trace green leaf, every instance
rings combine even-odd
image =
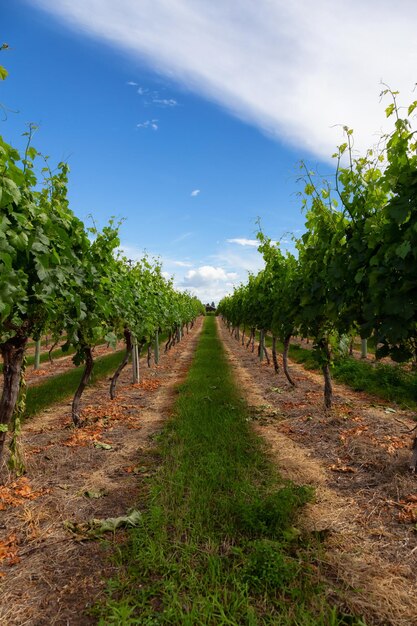
[[[14,202],[18,204],[21,198],[20,192],[15,182],[9,178],[4,177],[1,182],[3,187],[3,192],[1,200],[1,206],[6,206],[10,201]]]
[[[7,70],[4,67],[0,65],[0,80],[5,80],[7,78],[8,74]]]
[[[408,115],[409,115],[416,109],[417,105],[417,101],[415,101],[409,105],[408,110]]]
[[[410,242],[406,240],[401,243],[396,249],[396,253],[400,258],[405,259],[405,258],[411,250],[411,246]]]
[[[357,272],[354,279],[356,284],[358,284],[362,282],[364,276],[366,271],[365,268],[362,268],[357,271]]]
[[[33,160],[38,154],[37,150],[32,146],[30,146],[27,151],[27,156],[28,154],[29,158]]]
[[[5,424],[0,423],[0,432],[8,432],[8,426],[9,425]]]
[[[6,270],[9,271],[12,269],[12,259],[11,255],[5,252],[0,252],[0,261],[3,262],[4,265]]]
[[[387,118],[391,116],[395,109],[395,105],[396,104],[392,103],[385,109],[386,116]]]
[[[106,450],[112,450],[113,448],[111,445],[103,442],[95,441],[94,443],[94,447]]]
[[[119,528],[126,528],[139,526],[142,520],[142,516],[139,510],[133,510],[129,515],[117,517],[118,518],[94,519],[81,523],[73,522],[68,520],[64,522],[64,527],[71,532],[79,537],[92,538],[99,536],[105,532],[114,532]]]

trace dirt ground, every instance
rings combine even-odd
[[[5,626],[20,625],[41,626],[45,625],[85,626],[97,622],[87,609],[104,598],[105,581],[114,574],[114,567],[108,557],[124,537],[123,530],[106,536],[107,542],[81,540],[65,527],[64,522],[81,522],[124,515],[133,507],[140,508],[141,500],[147,492],[149,479],[159,463],[154,439],[172,410],[176,385],[183,380],[188,370],[201,328],[202,320],[198,320],[192,331],[166,355],[161,355],[160,364],[149,369],[141,362],[141,383],[135,386],[130,383],[131,372],[126,369],[119,382],[117,399],[113,401],[108,400],[108,380],[103,380],[84,394],[82,418],[86,425],[81,429],[74,429],[70,424],[70,401],[54,406],[27,423],[23,428],[22,445],[26,459],[27,475],[17,479],[9,474],[4,463],[0,473],[0,538],[0,623]]]
[[[63,523],[122,516],[134,506],[140,509],[151,477],[159,462],[155,438],[172,410],[176,386],[186,376],[199,335],[201,319],[190,334],[152,369],[142,366],[142,384],[132,386],[128,370],[120,381],[118,398],[113,402],[108,399],[108,380],[89,390],[83,399],[85,427],[75,431],[70,425],[70,401],[54,406],[25,425],[22,442],[28,469],[25,477],[16,480],[3,465],[0,474],[0,588],[1,595],[0,624],[7,626],[86,626],[97,623],[88,608],[105,599],[105,580],[112,577],[115,567],[109,557],[125,537],[123,530],[106,537],[107,543],[83,540],[69,532]],[[240,386],[250,406],[254,429],[265,441],[271,458],[284,478],[315,487],[316,499],[306,507],[298,525],[325,538],[320,568],[323,573],[329,598],[356,615],[364,615],[368,625],[414,626],[417,622],[415,570],[417,563],[417,479],[408,472],[413,414],[336,383],[334,408],[330,413],[323,410],[322,377],[292,363],[291,368],[298,387],[290,388],[285,379],[237,342],[219,322],[219,328]]]
[[[311,484],[316,490],[315,502],[307,506],[299,523],[306,529],[319,532],[325,539],[321,567],[329,584],[328,594],[333,597],[335,586],[341,587],[337,601],[349,611],[364,617],[369,625],[413,626],[417,623],[416,586],[417,548],[417,478],[408,471],[412,436],[409,431],[415,426],[412,413],[365,394],[354,392],[343,385],[335,384],[335,406],[330,412],[324,409],[322,376],[291,363],[291,371],[297,385],[294,389],[287,383],[282,371],[277,376],[272,367],[263,362],[232,337],[219,319],[220,332],[237,378],[251,408],[255,430],[266,441],[272,461],[276,463],[282,476],[299,484]]]

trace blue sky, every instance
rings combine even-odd
[[[39,125],[33,144],[55,163],[66,159],[71,167],[69,191],[71,209],[86,222],[90,213],[101,226],[112,216],[126,218],[121,228],[122,245],[129,257],[139,257],[144,250],[161,257],[166,273],[175,274],[176,286],[190,289],[205,301],[216,300],[262,265],[253,243],[258,216],[266,233],[275,239],[291,240],[288,233],[300,234],[304,221],[296,194],[299,159],[324,173],[332,170],[329,157],[342,138],[340,123],[355,128],[357,149],[369,146],[384,123],[383,106],[379,101],[380,79],[401,90],[407,103],[417,76],[417,51],[414,29],[417,19],[417,4],[411,1],[379,2],[377,15],[373,3],[351,0],[286,3],[282,0],[212,0],[77,0],[16,0],[1,4],[1,43],[6,41],[11,48],[1,54],[0,62],[9,70],[9,78],[2,84],[0,101],[8,108],[6,119],[0,123],[1,134],[14,145],[24,145],[21,136],[30,121]]]

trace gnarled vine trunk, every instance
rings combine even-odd
[[[276,347],[277,339],[275,335],[272,335],[272,356],[274,368],[275,373],[278,374],[279,370],[279,366]]]
[[[168,338],[168,339],[165,345],[164,352],[166,353],[168,350],[170,346],[172,335],[171,331],[170,333],[169,331]]]
[[[79,427],[81,424],[80,415],[80,411],[79,409],[81,397],[90,379],[94,364],[93,356],[92,355],[92,351],[90,347],[84,348],[85,360],[85,366],[81,380],[77,389],[74,396],[72,404],[72,419],[75,426]]]
[[[19,392],[21,370],[26,346],[28,338],[19,336],[10,339],[0,345],[0,349],[3,359],[3,389],[0,401],[0,424],[5,428],[8,426],[13,415],[15,408]],[[1,457],[6,437],[6,430],[0,430],[0,457]]]
[[[324,388],[324,402],[326,408],[331,408],[332,404],[333,396],[332,384],[330,372],[330,367],[328,363],[327,363],[322,366],[322,369],[325,381]]]
[[[118,379],[121,373],[126,366],[129,360],[133,347],[131,333],[129,329],[124,329],[124,335],[125,339],[126,349],[124,357],[122,361],[119,365],[111,379],[110,390],[110,395],[111,399],[115,399],[116,395],[116,387]]]
[[[289,383],[293,386],[295,386],[295,383],[292,378],[289,372],[288,367],[288,354],[291,335],[287,335],[284,340],[283,359],[283,370],[286,377]]]
[[[49,350],[48,351],[48,359],[51,364],[53,363],[52,353],[58,344],[60,340],[59,338],[54,342],[53,342]]]
[[[261,362],[262,361],[264,357],[264,331],[262,330],[260,330],[259,335],[259,341],[257,353],[259,358]]]
[[[322,370],[325,382],[324,387],[324,399],[325,407],[329,409],[332,405],[333,397],[333,391],[330,370],[331,355],[329,347],[327,340],[321,340],[320,345],[325,357],[325,361],[322,366]]]

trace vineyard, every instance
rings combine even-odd
[[[261,353],[265,351],[265,333],[272,334],[272,358],[277,372],[278,368],[276,345],[278,339],[283,345],[283,369],[289,383],[294,384],[286,364],[291,338],[297,335],[312,339],[316,360],[324,374],[324,405],[330,409],[333,401],[331,366],[335,355],[343,353],[358,333],[364,341],[371,337],[377,348],[376,357],[389,357],[396,362],[417,361],[416,331],[417,327],[417,239],[416,204],[417,163],[415,135],[410,118],[417,106],[417,101],[410,104],[405,117],[397,101],[399,93],[386,89],[381,95],[391,97],[392,101],[386,109],[386,117],[395,119],[393,132],[380,138],[377,148],[371,149],[363,156],[355,155],[352,129],[345,128],[346,140],[334,155],[337,163],[334,180],[323,179],[301,164],[301,179],[304,185],[302,205],[306,211],[306,232],[294,242],[297,254],[285,253],[262,232],[258,232],[259,248],[265,260],[265,269],[220,303],[219,310],[238,337],[241,326],[250,329],[249,345],[257,328],[261,331]],[[410,465],[414,472],[417,468],[417,437]]]
[[[329,626],[410,626],[417,623],[414,594],[417,551],[417,439],[414,413],[417,401],[417,146],[411,120],[417,102],[412,102],[404,116],[397,93],[388,89],[382,94],[392,99],[385,112],[394,122],[393,130],[363,157],[355,154],[352,130],[345,128],[346,142],[337,149],[335,179],[325,180],[301,164],[302,204],[306,212],[306,231],[288,252],[260,231],[257,236],[265,267],[218,304],[217,315],[208,315],[197,296],[175,289],[159,262],[145,255],[140,261],[125,258],[120,250],[119,225],[114,219],[102,228],[85,226],[68,205],[68,166],[61,162],[55,170],[32,145],[33,127],[26,134],[27,148],[21,153],[0,138],[0,341],[2,382],[0,404],[0,623],[7,625],[126,625],[143,624]],[[375,347],[372,361],[354,352],[367,341]]]

